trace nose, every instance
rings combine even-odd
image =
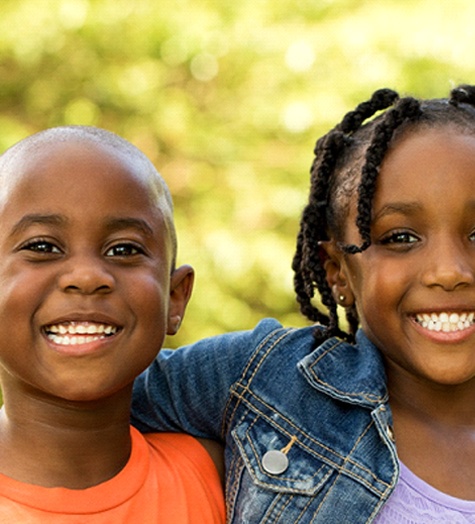
[[[113,276],[104,263],[99,257],[91,255],[73,256],[69,261],[67,266],[59,278],[59,286],[64,292],[88,295],[97,294],[106,294],[112,292],[115,281]]]
[[[475,252],[473,246],[468,247],[461,241],[447,241],[443,242],[438,242],[437,246],[432,245],[427,251],[427,256],[425,260],[422,280],[425,285],[431,287],[437,286],[447,291],[452,291],[460,287],[468,286],[474,283]]]

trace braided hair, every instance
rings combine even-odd
[[[294,274],[294,287],[301,312],[311,321],[322,325],[326,328],[314,330],[317,341],[333,336],[338,336],[352,342],[359,324],[358,315],[354,306],[346,308],[346,318],[349,328],[347,333],[340,328],[337,305],[327,281],[324,265],[327,256],[319,243],[334,238],[344,253],[350,255],[363,252],[371,245],[371,228],[372,206],[379,170],[389,148],[404,135],[424,129],[447,126],[458,131],[475,134],[475,86],[462,85],[452,90],[448,99],[437,99],[421,100],[411,97],[400,98],[397,92],[390,89],[378,89],[370,98],[345,115],[342,121],[317,141],[314,151],[315,156],[311,168],[311,185],[308,203],[303,210],[292,267]],[[351,200],[355,192],[357,196],[357,212],[356,225],[361,238],[360,246],[341,242]],[[315,292],[318,292],[322,306],[314,305]]]

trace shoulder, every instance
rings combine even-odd
[[[151,433],[143,435],[149,446],[162,458],[166,457],[166,462],[179,469],[184,468],[188,471],[193,470],[203,476],[219,477],[221,482],[223,482],[224,476],[224,464],[223,457],[224,449],[222,445],[210,439],[202,438],[196,438],[184,433],[165,433]]]
[[[214,380],[219,380],[225,377],[227,383],[230,378],[234,381],[239,375],[250,358],[264,345],[273,338],[278,338],[280,333],[286,331],[276,319],[265,319],[260,322],[251,330],[231,332],[224,334],[206,338],[186,346],[181,347],[175,350],[161,350],[153,364],[149,369],[153,371],[156,366],[163,372],[174,374],[178,373],[182,374],[182,370],[186,367],[200,370],[199,376],[204,376],[208,379],[212,376]]]
[[[302,346],[307,352],[310,344],[314,343],[313,334],[314,330],[319,329],[314,326],[306,328],[287,328],[271,317],[261,321],[251,330],[231,332],[207,338],[175,350],[162,350],[158,356],[158,362],[166,366],[168,360],[172,360],[186,358],[188,362],[194,358],[204,360],[213,365],[223,365],[236,369],[240,363],[244,362],[256,352],[264,348],[272,347],[290,344]]]

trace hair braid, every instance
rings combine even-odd
[[[341,129],[344,133],[348,134],[357,130],[369,118],[374,115],[377,111],[385,109],[393,104],[398,98],[398,93],[388,88],[383,88],[374,92],[370,99],[359,104],[354,110],[347,113],[337,127]]]
[[[328,323],[329,318],[312,305],[311,301],[314,296],[315,283],[320,291],[322,302],[330,308],[331,292],[326,282],[325,270],[320,259],[321,255],[319,241],[326,239],[326,209],[328,198],[329,180],[334,169],[336,160],[343,145],[343,134],[335,129],[316,143],[315,150],[316,157],[312,165],[312,173],[315,169],[319,173],[319,177],[312,177],[309,202],[302,214],[301,225],[297,241],[297,247],[292,266],[295,273],[294,284],[297,295],[297,299],[302,313],[311,320],[320,322],[324,324]]]
[[[475,106],[475,86],[469,85],[461,85],[451,90],[449,102],[456,107],[462,103],[471,104],[469,105]]]
[[[454,126],[461,131],[475,135],[475,86],[462,85],[452,90],[450,99],[417,100],[410,97],[399,99],[397,93],[389,89],[378,90],[370,98],[345,115],[340,123],[316,143],[311,171],[311,186],[309,200],[303,212],[297,242],[297,247],[292,266],[295,272],[294,285],[301,311],[310,320],[322,323],[327,329],[315,331],[316,340],[336,335],[352,340],[360,323],[355,307],[345,308],[350,333],[343,333],[339,327],[338,310],[336,302],[326,278],[325,264],[327,255],[320,244],[330,238],[337,240],[342,239],[350,200],[356,191],[358,196],[356,225],[362,241],[360,246],[340,244],[340,249],[349,254],[363,252],[371,243],[371,224],[372,206],[381,164],[396,136],[421,129]],[[327,313],[320,310],[311,303],[317,289]],[[387,109],[384,113],[366,123],[375,113]]]
[[[354,110],[347,113],[340,124],[323,137],[317,141],[314,151],[315,157],[311,169],[311,187],[309,201],[303,212],[297,242],[297,247],[292,266],[295,273],[294,286],[301,312],[311,321],[319,322],[327,326],[323,336],[338,335],[348,338],[348,335],[339,329],[337,305],[327,281],[324,266],[324,256],[319,243],[328,239],[327,211],[329,204],[329,186],[340,155],[343,149],[351,143],[351,136],[364,122],[378,111],[394,103],[398,96],[396,92],[389,89],[382,89],[375,92],[371,99],[358,105]],[[317,287],[323,305],[328,308],[328,316],[311,304],[315,293]],[[357,324],[357,317],[355,313],[348,322],[353,326]]]
[[[367,248],[371,242],[371,223],[372,203],[376,186],[376,180],[379,173],[380,166],[387,151],[395,130],[406,120],[414,121],[422,114],[419,100],[408,97],[400,100],[395,107],[387,111],[382,120],[375,127],[372,140],[366,151],[365,160],[358,189],[358,200],[356,224],[360,233],[363,243],[359,246],[351,245],[343,246],[343,249],[350,254],[361,252]]]

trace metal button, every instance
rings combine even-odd
[[[289,461],[286,455],[282,451],[276,450],[270,450],[265,453],[262,459],[262,464],[265,471],[271,474],[277,475],[281,474],[287,470],[289,463]]]

